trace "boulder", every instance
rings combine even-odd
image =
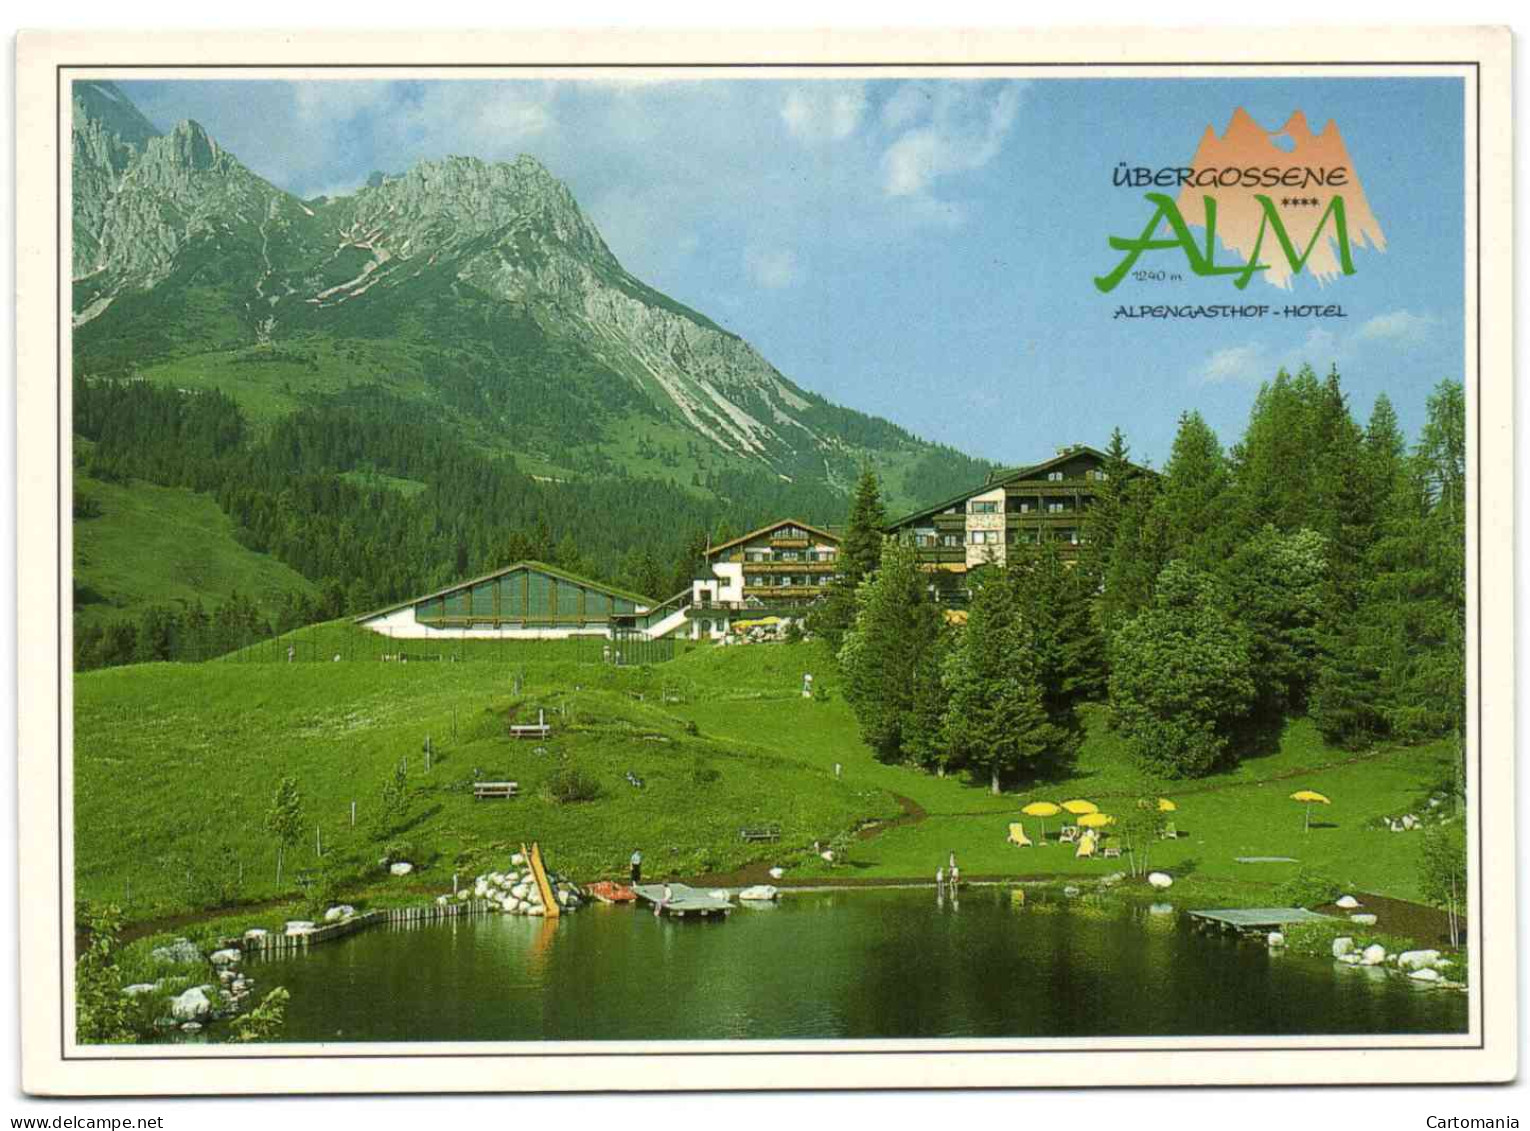
[[[287,937],[296,937],[313,933],[316,928],[315,922],[309,921],[300,921],[287,921],[285,925],[285,933]]]
[[[780,880],[784,875],[784,869],[778,866],[770,868],[768,872],[772,879]]]
[[[238,964],[242,959],[242,953],[238,949],[226,948],[215,951],[209,957],[210,962],[217,966],[230,966]]]
[[[408,862],[400,861],[391,864],[389,869],[391,874],[395,876],[402,876],[410,874],[414,869],[413,864]]]
[[[510,861],[513,866],[519,867],[525,864],[525,858],[523,854],[516,852],[510,857]]]
[[[1373,913],[1352,913],[1349,917],[1351,921],[1361,925],[1374,925],[1377,921],[1377,916]]]
[[[1335,906],[1345,910],[1352,910],[1362,906],[1354,896],[1346,894],[1335,901]]]
[[[1126,873],[1121,871],[1116,871],[1102,878],[1099,882],[1105,886],[1113,886],[1122,882],[1127,878]]]
[[[517,900],[525,900],[530,892],[530,885],[523,883],[518,883],[511,889],[511,893]]]
[[[1172,886],[1173,880],[1171,876],[1163,872],[1151,872],[1147,878],[1149,884],[1155,888],[1160,889],[1166,889]]]
[[[1269,948],[1274,949],[1283,947],[1285,944],[1285,939],[1283,933],[1278,931],[1273,931],[1268,933],[1266,941]]]
[[[1379,944],[1372,944],[1364,949],[1361,956],[1360,963],[1366,966],[1377,966],[1386,960],[1386,948]]]
[[[354,916],[355,910],[351,905],[337,905],[327,909],[323,917],[325,923],[335,923]]]
[[[202,962],[203,956],[199,948],[187,939],[179,938],[169,944],[154,948],[151,952],[151,958],[155,963],[172,964],[181,964]]]
[[[1440,964],[1441,953],[1437,950],[1431,949],[1422,949],[1403,952],[1398,957],[1398,964],[1400,968],[1405,970],[1420,969],[1432,969]]]
[[[1431,968],[1421,968],[1412,970],[1409,976],[1413,979],[1423,982],[1439,982],[1442,976],[1435,970]]]
[[[199,1031],[204,1027],[201,1023],[194,1021],[188,1021],[181,1024],[179,1027],[182,1031],[190,1033]]]
[[[1417,817],[1411,814],[1407,814],[1401,818],[1401,822],[1404,828],[1410,830],[1418,826],[1419,822]]]
[[[1070,897],[1074,897],[1080,895],[1080,890],[1077,886],[1071,885],[1066,885],[1063,890],[1063,895]]]
[[[526,914],[536,917],[545,915],[545,909],[539,904],[532,904],[526,908]]]
[[[125,996],[132,997],[136,997],[146,993],[151,993],[155,991],[159,988],[157,984],[151,983],[137,983],[124,987],[121,992]]]
[[[1347,936],[1336,937],[1332,942],[1331,949],[1334,958],[1342,958],[1354,951],[1354,938]]]
[[[452,900],[451,896],[444,894],[437,896],[435,903],[439,906],[446,906],[450,904]]]
[[[1401,821],[1395,820],[1389,820],[1389,827],[1391,832],[1398,833],[1405,831],[1405,829]]]
[[[266,938],[269,933],[266,929],[260,928],[251,928],[245,932],[243,937],[247,940],[258,940]]]
[[[170,1005],[172,1018],[180,1022],[205,1020],[213,1012],[213,1005],[205,987],[197,986],[188,989],[171,1001]]]
[[[467,901],[474,898],[474,893],[467,890],[466,888],[458,892],[457,897],[459,901]]]
[[[751,901],[766,902],[776,900],[779,890],[772,885],[753,885],[740,891],[739,896],[740,901]]]
[[[499,902],[503,911],[510,912],[514,912],[517,906],[518,902],[513,896],[503,896]]]
[[[1343,963],[1351,965],[1359,965],[1362,961],[1362,955],[1352,950],[1338,956],[1338,960]]]

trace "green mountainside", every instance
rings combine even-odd
[[[357,612],[522,556],[535,556],[664,598],[697,568],[697,546],[782,515],[838,524],[859,469],[874,465],[893,511],[933,502],[981,479],[992,466],[806,391],[783,376],[748,343],[626,272],[565,186],[530,156],[495,165],[464,156],[422,163],[398,175],[376,174],[353,196],[301,200],[257,177],[194,121],[162,133],[110,82],[76,82],[73,100],[73,334],[77,463],[130,525],[77,559],[77,627],[92,634],[81,664],[165,657],[111,625],[159,599],[175,610],[199,600],[211,610],[231,597],[242,569],[183,572],[168,546],[220,560],[231,545],[266,578],[290,580],[287,597],[239,590],[245,603],[227,615],[244,628]],[[229,529],[181,521],[189,492],[230,519]],[[79,531],[84,547],[113,520]]]
[[[916,504],[981,476],[988,465],[919,439],[887,421],[842,408],[790,382],[744,340],[635,278],[622,267],[565,186],[530,156],[492,165],[466,156],[419,164],[399,176],[376,176],[353,196],[301,201],[252,174],[193,121],[160,135],[110,83],[79,83],[75,95],[75,274],[73,290],[76,372],[88,376],[137,375],[187,388],[222,387],[260,418],[290,411],[308,396],[359,384],[384,384],[455,425],[487,450],[523,456],[551,476],[624,473],[657,477],[716,495],[715,474],[728,468],[845,490],[866,461],[881,469],[894,505]]]

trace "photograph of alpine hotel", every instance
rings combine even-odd
[[[152,70],[72,81],[71,195],[72,734],[73,1042],[78,1046],[366,1043],[1199,1038],[1463,1039],[1473,1003],[1466,635],[1467,428],[1463,80],[1457,77],[763,77],[750,79],[155,77]],[[1422,137],[1437,160],[1393,160]]]

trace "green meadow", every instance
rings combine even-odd
[[[354,899],[424,896],[497,865],[523,841],[540,840],[558,866],[582,880],[623,875],[632,848],[643,849],[649,874],[682,877],[784,866],[790,880],[928,879],[953,850],[967,877],[1105,876],[1126,861],[1076,859],[1070,846],[1041,842],[1039,822],[1025,819],[1036,848],[1015,848],[1006,842],[1007,826],[1029,800],[1088,798],[1110,813],[1131,804],[1132,772],[1100,709],[1088,712],[1088,738],[1069,777],[996,797],[983,786],[877,762],[861,742],[828,653],[815,644],[687,648],[673,662],[619,668],[576,660],[572,645],[538,643],[507,662],[467,649],[461,662],[237,662],[137,665],[83,673],[75,678],[74,824],[77,895],[121,904],[139,922],[294,897],[296,880],[322,878],[326,891]],[[1256,893],[1305,869],[1362,891],[1416,899],[1421,833],[1391,834],[1378,818],[1419,810],[1445,771],[1445,744],[1379,750],[1359,757],[1324,746],[1309,723],[1289,723],[1276,751],[1172,791],[1179,838],[1152,846],[1151,866]],[[306,834],[288,851],[282,885],[276,883],[276,845],[262,818],[282,777],[292,777],[302,794]],[[362,655],[361,629],[334,623],[293,634],[328,649]],[[407,784],[403,809],[379,826],[383,784],[402,763]],[[474,778],[518,781],[521,795],[512,801],[474,801]],[[508,721],[535,721],[540,710],[554,729],[546,742],[508,738]],[[404,847],[418,872],[404,880],[376,866],[387,846]],[[1288,795],[1305,787],[1332,798],[1303,830],[1303,808]],[[745,843],[741,827],[779,824],[779,844]],[[590,800],[557,799],[571,775],[594,788]],[[849,848],[831,866],[810,850],[837,837]],[[1239,864],[1239,856],[1289,856],[1300,864]],[[804,671],[815,675],[813,700],[799,694]]]
[[[93,480],[76,471],[75,492],[92,500],[100,513],[72,523],[77,628],[135,617],[150,605],[184,606],[199,600],[210,611],[235,591],[249,598],[266,616],[275,612],[288,592],[317,593],[313,583],[271,556],[248,549],[236,539],[234,525],[212,496],[183,488],[158,486],[137,480],[122,484]]]

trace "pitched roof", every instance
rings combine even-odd
[[[798,527],[820,536],[836,544],[841,540],[839,536],[824,528],[811,525],[798,519],[786,518],[768,524],[746,534],[710,548],[708,552],[708,556],[742,543],[750,541],[780,527],[789,525]]]
[[[952,506],[966,501],[976,495],[1013,482],[1035,478],[1057,465],[1082,454],[1092,455],[1103,462],[1110,458],[1107,453],[1087,445],[1077,445],[1039,463],[1010,468],[1001,468],[991,472],[982,484],[921,510],[910,513],[886,525],[883,530],[894,530],[926,517],[932,516]],[[1131,465],[1140,472],[1150,473],[1150,469]]]
[[[361,623],[419,603],[472,587],[522,569],[538,572],[613,596],[629,600],[650,609],[655,603],[652,598],[576,575],[536,560],[523,560],[480,576],[454,583],[427,594],[410,598],[386,607],[371,611],[352,618],[353,623]]]

